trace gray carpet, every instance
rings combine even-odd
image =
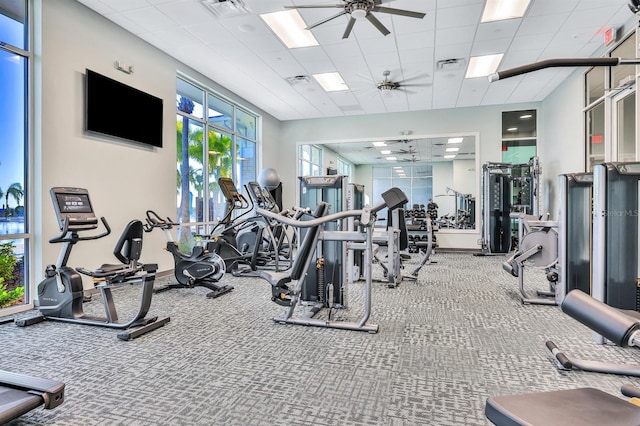
[[[205,299],[206,288],[173,290],[155,295],[151,313],[172,318],[168,325],[130,342],[118,341],[115,330],[61,323],[47,322],[21,329],[12,324],[0,325],[0,368],[66,382],[66,402],[56,410],[37,409],[11,424],[21,425],[485,425],[484,404],[488,396],[590,386],[616,395],[624,382],[638,383],[637,379],[576,371],[559,372],[544,344],[552,339],[569,354],[590,359],[635,363],[637,354],[632,350],[590,343],[590,331],[552,306],[522,306],[517,290],[517,280],[501,269],[502,257],[476,257],[466,253],[438,253],[432,257],[437,263],[424,266],[417,282],[407,281],[392,289],[381,283],[374,283],[372,322],[381,326],[377,334],[276,324],[270,319],[284,310],[270,301],[270,287],[262,279],[225,276],[223,280],[235,286],[234,291],[217,299]],[[138,301],[139,287],[129,286],[115,292],[120,317],[124,320]],[[333,315],[356,321],[361,315],[362,282],[349,287],[349,309]],[[528,287],[546,289],[543,271],[530,269],[526,273]],[[84,305],[88,312],[102,308],[98,298]],[[171,280],[167,276],[156,284]]]

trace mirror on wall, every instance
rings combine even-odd
[[[393,186],[401,188],[409,198],[407,209],[411,216],[411,210],[421,210],[435,217],[441,231],[476,231],[478,227],[478,209],[480,205],[477,173],[478,167],[477,146],[479,137],[477,133],[428,136],[405,136],[397,139],[381,138],[352,141],[335,141],[312,144],[322,149],[324,171],[350,175],[351,182],[363,184],[370,204],[377,203],[382,192]]]

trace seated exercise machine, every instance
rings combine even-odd
[[[399,188],[392,188],[382,194],[383,201],[374,206],[358,210],[347,210],[327,215],[329,207],[325,202],[319,203],[313,215],[315,218],[308,220],[297,220],[285,217],[264,209],[257,209],[259,214],[294,227],[305,228],[306,232],[297,252],[292,268],[285,272],[271,271],[260,271],[260,277],[268,281],[272,287],[272,300],[278,304],[288,308],[282,316],[274,318],[274,322],[281,323],[361,331],[376,333],[379,325],[367,324],[371,311],[372,281],[370,266],[373,258],[373,240],[372,231],[376,218],[376,213],[386,207],[393,210],[407,203],[407,196]],[[359,321],[351,322],[314,318],[325,307],[325,302],[332,301],[334,297],[328,297],[310,305],[310,309],[298,316],[294,316],[296,308],[302,301],[302,291],[306,280],[312,275],[323,281],[324,273],[310,274],[310,269],[321,269],[324,262],[322,257],[313,262],[318,243],[320,241],[339,241],[346,245],[347,250],[361,250],[364,254],[365,273],[364,292],[364,311]],[[327,223],[351,217],[358,221],[359,231],[337,231],[324,230]],[[332,287],[325,287],[319,282],[317,288],[323,291],[339,288],[334,282]]]
[[[37,289],[40,315],[15,320],[17,326],[28,326],[47,320],[59,321],[112,328],[122,330],[117,336],[120,340],[130,340],[160,327],[169,322],[170,318],[146,317],[151,304],[155,276],[157,264],[141,264],[139,261],[142,248],[143,224],[138,220],[131,221],[126,227],[119,239],[113,252],[121,264],[105,264],[93,271],[82,268],[73,269],[67,265],[73,246],[79,242],[98,239],[110,235],[110,228],[104,216],[100,219],[106,231],[97,235],[81,236],[82,232],[98,229],[98,220],[94,213],[87,189],[78,188],[53,187],[50,193],[61,231],[60,235],[48,241],[52,243],[63,243],[57,263],[46,267],[46,278],[39,284]],[[132,284],[142,281],[142,296],[138,311],[129,322],[119,322],[111,288],[123,284]],[[83,312],[84,289],[81,274],[90,276],[101,295],[106,317],[89,316]]]
[[[54,409],[63,403],[64,399],[64,391],[65,387],[64,383],[32,376],[5,371],[0,370],[0,424],[5,424],[40,406],[46,409]]]
[[[408,235],[404,211],[402,208],[388,209],[386,230],[382,232],[374,232],[373,242],[376,246],[374,248],[374,258],[382,268],[385,279],[389,288],[396,288],[405,278],[415,280],[415,276],[410,276],[406,277],[402,274],[403,260],[410,258],[409,254],[401,253],[408,248]],[[379,251],[379,246],[386,246],[386,255],[383,259]]]
[[[206,294],[206,298],[216,298],[233,290],[234,286],[216,284],[222,279],[226,270],[225,263],[218,254],[210,252],[201,246],[195,246],[190,253],[181,252],[178,245],[173,239],[171,229],[179,224],[173,222],[170,218],[162,219],[155,211],[149,210],[146,215],[144,228],[145,232],[150,232],[157,228],[163,230],[167,241],[166,250],[174,257],[174,274],[177,282],[164,287],[155,289],[155,293],[177,288],[193,288],[199,286],[207,288],[212,291]]]
[[[560,426],[584,424],[603,425],[640,425],[640,400],[633,404],[594,388],[575,389],[526,394],[491,397],[486,400],[485,416],[496,425],[556,425]],[[640,346],[640,320],[630,316],[595,299],[579,290],[574,290],[567,294],[562,304],[562,310],[566,313],[618,345],[623,346]],[[552,350],[558,362],[567,368],[578,368],[589,371],[638,376],[639,368],[628,367],[597,361],[581,361],[567,358],[552,342],[547,342],[547,347]],[[640,398],[640,389],[625,384],[621,390],[624,395],[634,398]]]
[[[561,306],[562,311],[591,329],[598,335],[621,347],[640,347],[640,312],[616,309],[601,302],[581,291],[576,289],[567,294]],[[562,370],[570,370],[574,369],[592,372],[631,376],[640,377],[640,365],[634,365],[616,364],[608,362],[583,360],[569,357],[552,342],[548,340],[545,344],[555,357],[558,368]]]
[[[518,278],[520,291],[523,304],[556,305],[555,292],[555,284],[558,279],[557,265],[558,259],[558,223],[554,221],[544,220],[522,213],[511,213],[510,217],[518,219],[518,248],[503,264],[503,269]],[[537,297],[529,297],[524,288],[524,274],[525,266],[532,267],[544,268],[546,272],[546,277],[549,283],[550,291],[537,291]]]

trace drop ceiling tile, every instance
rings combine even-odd
[[[476,41],[473,45],[471,52],[471,56],[476,56],[494,54],[502,53],[507,52],[512,43],[512,39],[499,39],[487,41]]]
[[[610,5],[612,6],[589,9],[575,11],[564,23],[563,30],[569,30],[580,29],[586,27],[590,27],[596,29],[602,28],[602,16],[610,16],[615,14],[619,10],[620,6],[618,5]],[[606,2],[602,3],[606,5]]]
[[[396,39],[398,50],[401,52],[405,50],[411,50],[425,48],[431,48],[435,46],[435,32],[428,31],[426,32],[418,32],[403,34],[396,34]]]
[[[469,4],[468,6],[460,7],[449,7],[441,9],[438,9],[436,19],[436,26],[438,30],[468,26],[475,26],[479,24],[483,8],[482,4],[478,4],[478,2],[473,2],[476,4]],[[453,2],[447,1],[447,6]]]
[[[138,32],[164,30],[174,28],[178,25],[174,20],[154,7],[145,7],[121,12],[122,16],[135,23],[143,31],[136,31]]]
[[[476,32],[476,26],[466,26],[464,27],[444,29],[439,29],[436,33],[435,42],[438,47],[442,46],[449,45],[464,43],[470,43],[474,40]]]
[[[531,2],[526,15],[531,17],[545,15],[554,15],[562,13],[569,13],[573,11],[580,2],[580,0],[564,0],[560,1],[556,0],[535,0]]]
[[[551,33],[555,33],[561,29],[564,23],[569,17],[569,13],[540,16],[525,16],[522,21],[517,33],[517,36],[521,36]]]
[[[392,22],[392,28],[389,29],[395,34],[409,34],[419,32],[431,32],[435,31],[436,14],[432,12],[428,12],[426,16],[420,19],[416,18],[400,17],[393,17]]]
[[[510,78],[491,83],[488,86],[481,104],[488,105],[504,104],[508,103],[510,97],[513,92],[521,82],[523,78],[521,75],[516,77]]]
[[[434,57],[436,62],[442,60],[458,58],[463,58],[467,62],[466,58],[468,58],[471,52],[472,44],[470,43],[464,43],[462,44],[441,45],[436,46],[436,49]]]
[[[182,1],[160,4],[156,6],[157,9],[171,18],[180,25],[191,25],[209,23],[209,25],[216,25],[217,21],[212,13],[198,1],[188,0],[184,0]]]
[[[519,49],[523,46],[526,46],[527,49],[543,49],[547,47],[551,42],[555,36],[555,33],[542,33],[544,34],[528,35],[519,35],[514,38],[512,45],[514,46],[514,50]]]
[[[498,40],[506,38],[513,38],[516,34],[522,22],[522,19],[511,19],[511,20],[482,23],[478,26],[475,38],[476,41],[483,41]]]

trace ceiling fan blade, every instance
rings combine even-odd
[[[339,17],[348,13],[345,11],[342,12],[328,18],[322,20],[306,27],[307,31],[308,30],[312,29],[323,24]]]
[[[346,40],[349,36],[353,28],[356,21],[356,19],[352,17],[351,17],[348,23],[342,38]]]
[[[430,74],[428,73],[421,73],[423,74],[414,75],[406,78],[399,82],[403,85],[405,85],[405,83],[411,82],[417,80],[425,79],[430,77]]]
[[[365,16],[382,34],[386,36],[386,35],[390,34],[390,32],[373,14],[369,13]]]
[[[336,5],[309,5],[289,6],[284,6],[284,8],[289,9],[294,9],[315,8],[344,8],[344,4],[340,4]]]
[[[427,15],[424,13],[411,11],[393,8],[384,7],[380,6],[373,6],[372,11],[383,13],[398,15],[408,17],[416,18],[421,19]]]

